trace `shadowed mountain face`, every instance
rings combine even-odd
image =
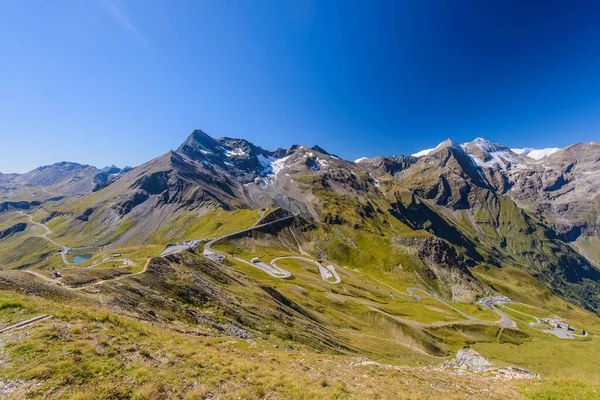
[[[36,169],[24,175],[0,175],[0,192],[6,201],[55,201],[65,226],[82,232],[96,246],[114,243],[145,244],[157,239],[157,233],[191,215],[200,216],[211,209],[232,210],[279,207],[298,214],[303,218],[331,227],[344,227],[386,237],[399,235],[397,226],[403,226],[402,237],[424,232],[439,238],[454,247],[466,266],[486,263],[500,267],[511,266],[527,271],[558,294],[589,309],[599,311],[600,273],[593,263],[599,263],[582,243],[600,243],[600,142],[573,145],[538,160],[515,152],[502,145],[482,139],[460,145],[448,140],[422,156],[377,157],[348,162],[317,146],[294,145],[287,149],[265,150],[243,139],[214,138],[196,129],[179,148],[133,169],[98,168],[70,163],[61,163]],[[158,240],[190,239],[171,235]]]

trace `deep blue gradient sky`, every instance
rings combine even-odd
[[[36,166],[66,160],[97,165],[136,165],[176,147],[197,127],[214,136],[243,137],[267,149],[298,143],[321,146],[350,160],[362,156],[409,154],[435,145],[449,137],[460,143],[481,136],[514,147],[560,147],[579,141],[600,140],[600,1],[451,0],[328,1],[75,0],[0,0],[0,172],[23,172]]]

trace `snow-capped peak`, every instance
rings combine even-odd
[[[538,160],[545,158],[558,151],[562,149],[558,148],[554,148],[536,149],[527,147],[525,148],[520,148],[510,149],[515,153],[526,156],[533,159]]]
[[[503,169],[520,168],[522,163],[518,156],[517,156],[506,147],[504,145],[481,138],[477,138],[471,142],[465,143],[460,146],[471,158],[476,165],[480,167],[486,167],[491,168],[497,166]]]
[[[490,152],[506,151],[509,149],[508,148],[501,144],[494,142],[488,140],[483,138],[475,138],[472,143],[476,145],[483,151]],[[468,144],[470,143],[466,143],[461,146],[462,147],[470,145]]]
[[[355,160],[354,159],[354,163],[360,163],[360,162],[368,160],[368,157],[361,157],[359,158]]]
[[[459,148],[459,146],[450,139],[446,139],[446,140],[438,144],[435,148],[427,149],[420,151],[416,153],[412,154],[412,156],[417,157],[422,157],[430,154],[439,149],[446,148]]]

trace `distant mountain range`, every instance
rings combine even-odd
[[[554,148],[536,149],[527,147],[522,149],[514,148],[510,149],[512,152],[537,160],[547,157],[556,152],[562,149],[558,148]],[[411,156],[420,157],[427,155],[437,148],[428,149],[422,150],[416,153]],[[492,143],[484,139],[478,138],[474,140],[481,143],[487,142]],[[469,143],[465,143],[463,146],[469,145]]]
[[[596,312],[600,312],[600,258],[596,249],[600,246],[600,142],[579,143],[562,149],[514,149],[480,138],[461,145],[448,140],[435,147],[409,156],[362,158],[353,162],[344,160],[317,146],[293,145],[286,149],[265,150],[243,139],[214,138],[197,129],[176,149],[134,168],[98,168],[66,162],[38,168],[25,174],[0,175],[0,210],[26,207],[29,202],[53,202],[52,209],[60,216],[62,229],[80,232],[97,246],[113,243],[136,244],[184,239],[176,229],[178,222],[192,214],[201,215],[210,209],[230,210],[277,207],[296,213],[303,219],[332,227],[341,226],[385,236],[395,236],[400,225],[409,232],[424,232],[452,246],[464,259],[464,265],[457,263],[451,273],[442,269],[430,272],[441,282],[440,291],[453,300],[470,302],[481,289],[481,284],[470,273],[468,267],[482,263],[525,270],[556,293],[573,302]],[[408,246],[421,246],[409,241]]]

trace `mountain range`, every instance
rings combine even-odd
[[[318,146],[293,145],[268,151],[243,139],[215,138],[195,129],[178,148],[134,168],[96,167],[66,162],[41,167],[24,174],[0,174],[0,288],[18,299],[21,293],[46,301],[45,310],[60,309],[61,318],[71,319],[72,307],[88,307],[74,315],[87,315],[100,308],[112,316],[105,321],[130,326],[117,318],[132,318],[166,330],[159,335],[231,336],[244,339],[256,337],[294,349],[301,345],[313,352],[359,356],[384,362],[410,360],[430,366],[459,348],[474,348],[487,352],[504,366],[514,363],[544,370],[542,363],[535,364],[541,346],[559,346],[537,327],[543,313],[574,321],[581,333],[570,351],[584,355],[591,331],[595,335],[600,307],[600,142],[579,143],[560,149],[514,149],[480,138],[461,145],[448,139],[432,149],[409,155],[345,160]],[[491,302],[515,301],[513,308],[498,310]],[[276,262],[287,258],[283,275]],[[158,351],[147,360],[159,360]],[[58,394],[49,385],[46,394]]]
[[[65,162],[39,168],[22,175],[2,175],[2,209],[9,209],[15,201],[23,201],[22,193],[37,193],[36,202],[51,201],[55,211],[63,214],[62,230],[81,230],[94,238],[92,245],[100,246],[115,243],[140,244],[184,239],[176,229],[160,229],[166,224],[172,224],[188,212],[200,215],[213,207],[225,210],[279,207],[309,220],[376,233],[393,231],[391,220],[415,231],[425,231],[451,244],[473,265],[484,262],[498,266],[513,265],[529,272],[555,292],[591,310],[599,311],[600,277],[596,247],[600,233],[600,167],[600,142],[580,143],[561,149],[532,150],[528,149],[512,150],[503,145],[479,138],[461,145],[448,140],[433,149],[410,156],[363,158],[353,162],[343,160],[317,146],[293,145],[286,149],[265,150],[243,139],[214,138],[196,129],[179,148],[135,168],[99,168]]]

